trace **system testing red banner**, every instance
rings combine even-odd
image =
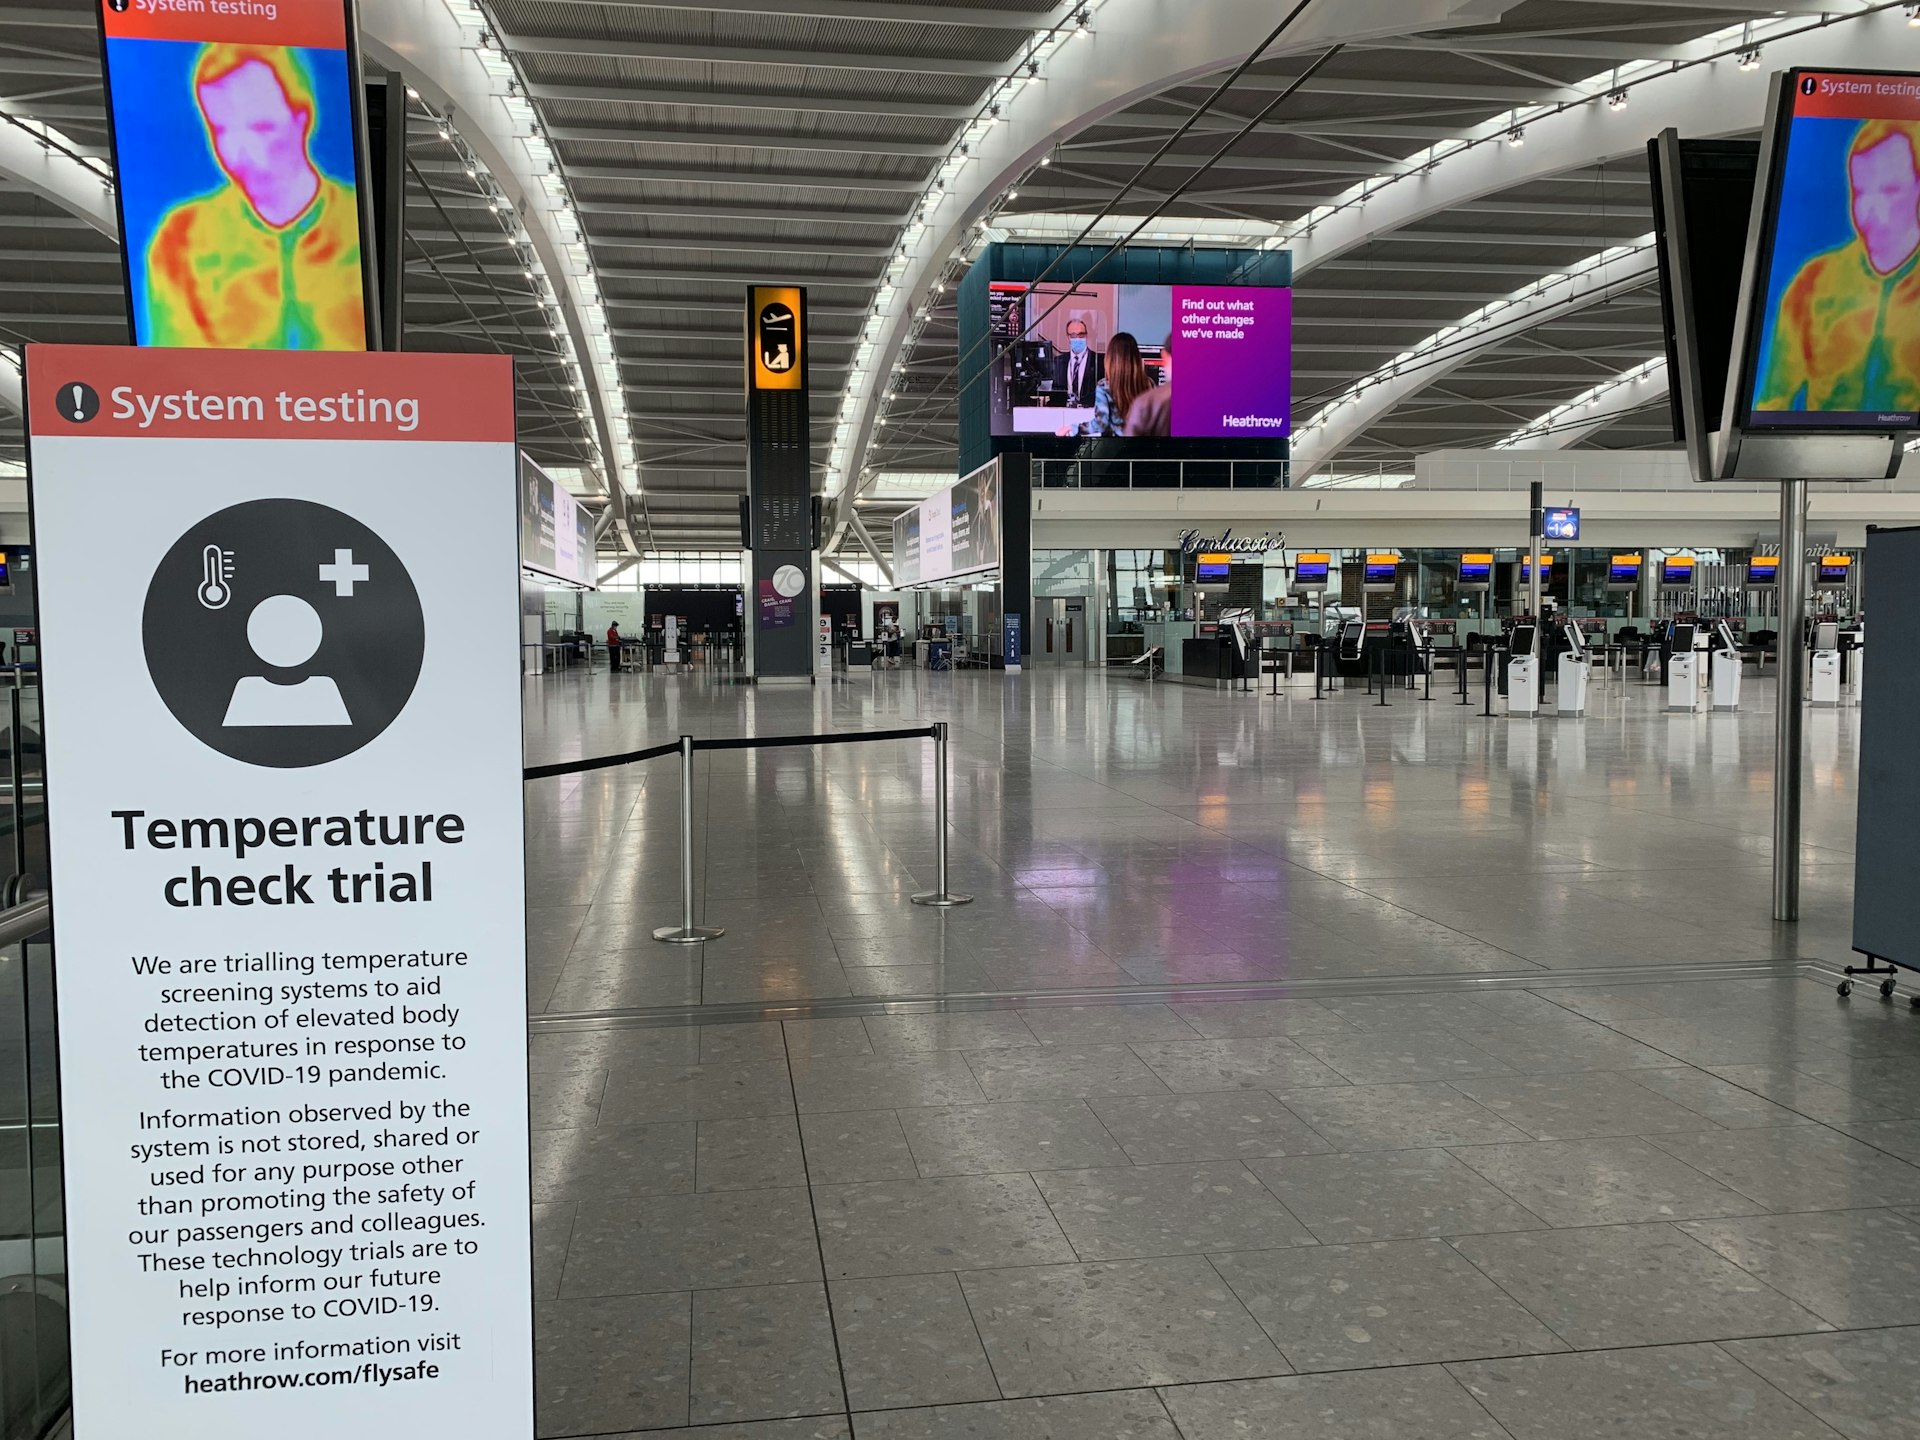
[[[134,340],[144,346],[358,351],[367,347],[358,114],[347,0],[98,0]]]

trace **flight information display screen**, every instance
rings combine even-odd
[[[1777,557],[1752,557],[1748,564],[1747,583],[1748,587],[1758,587],[1771,586],[1777,583],[1779,562]]]
[[[1324,554],[1300,554],[1295,563],[1295,585],[1300,586],[1324,586],[1328,580],[1331,556]]]
[[[1484,586],[1490,584],[1494,556],[1490,553],[1468,553],[1463,555],[1458,568],[1458,583],[1463,586]]]
[[[1764,212],[1748,346],[1747,425],[1880,431],[1920,426],[1920,169],[1920,75],[1793,70],[1786,72],[1773,137],[1773,167]]]
[[[1397,578],[1399,563],[1399,556],[1368,555],[1365,562],[1364,584],[1391,586]]]
[[[1611,557],[1609,567],[1609,586],[1628,587],[1637,586],[1640,580],[1642,571],[1642,559],[1638,554],[1622,555],[1616,554]]]
[[[1663,560],[1661,568],[1661,585],[1669,587],[1686,587],[1692,584],[1694,576],[1694,557],[1669,557]]]

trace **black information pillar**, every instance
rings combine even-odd
[[[747,293],[747,356],[748,542],[751,552],[750,574],[745,589],[745,622],[752,634],[751,654],[755,679],[806,678],[812,674],[817,599],[813,585],[812,485],[805,291],[798,287],[754,286]]]

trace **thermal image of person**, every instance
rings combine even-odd
[[[363,349],[366,344],[357,207],[352,187],[323,174],[308,151],[318,116],[313,84],[297,56],[282,48],[216,43],[205,46],[192,73],[193,92],[212,150],[229,183],[176,205],[161,219],[147,253],[147,343],[163,346],[286,349]]]
[[[1839,412],[1908,412],[1920,410],[1920,123],[1874,120],[1862,124],[1848,150],[1847,165],[1853,240],[1807,260],[1783,293],[1770,342],[1769,360],[1755,397],[1755,409]]]

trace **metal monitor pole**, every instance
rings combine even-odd
[[[1528,601],[1530,615],[1537,625],[1541,615],[1542,581],[1541,569],[1543,525],[1543,482],[1535,481],[1530,486],[1529,551],[1529,574]]]
[[[1801,634],[1807,592],[1806,547],[1806,480],[1796,479],[1781,482],[1781,540],[1778,585],[1779,597],[1779,627],[1776,643],[1777,700],[1774,777],[1773,858],[1773,920],[1790,922],[1799,919],[1801,804],[1805,686]]]

